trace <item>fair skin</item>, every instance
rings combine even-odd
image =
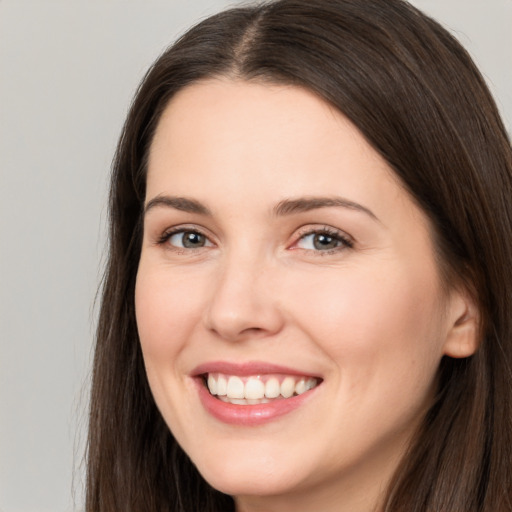
[[[172,432],[209,484],[235,498],[238,512],[276,512],[307,511],[368,512],[377,510],[393,472],[432,398],[438,366],[443,356],[464,357],[475,351],[475,322],[465,294],[443,288],[434,255],[429,221],[398,182],[385,162],[345,117],[310,92],[298,88],[219,79],[194,84],[179,92],[165,109],[150,149],[143,244],[136,286],[136,316],[149,383],[158,406]],[[243,382],[271,379],[314,382],[312,389],[291,399],[279,398],[275,410],[266,404],[225,404],[206,389],[209,368],[213,378],[238,376]],[[288,400],[297,406],[279,409]],[[279,365],[281,370],[267,369],[265,365]]]

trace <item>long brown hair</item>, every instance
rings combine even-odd
[[[142,81],[124,127],[113,166],[110,202],[110,254],[105,276],[94,363],[88,451],[87,512],[234,511],[234,500],[209,487],[177,444],[156,408],[146,378],[134,314],[134,286],[141,246],[141,220],[148,150],[158,121],[171,96],[189,84],[208,77],[225,76],[246,80],[301,86],[315,92],[346,115],[387,162],[432,222],[440,268],[449,283],[465,287],[478,304],[481,320],[481,345],[474,356],[460,360],[445,357],[440,365],[438,394],[388,490],[386,512],[499,512],[512,509],[512,153],[508,137],[486,85],[465,50],[441,26],[402,0],[282,0],[249,7],[232,9],[209,18],[190,30],[159,58]]]

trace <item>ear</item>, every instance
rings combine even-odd
[[[479,310],[475,302],[466,291],[452,290],[448,303],[447,311],[448,331],[444,345],[444,355],[454,358],[463,358],[468,357],[474,354],[478,347],[480,342],[480,317]]]

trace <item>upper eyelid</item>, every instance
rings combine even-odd
[[[345,231],[335,227],[326,225],[313,225],[309,224],[297,229],[296,231],[298,234],[296,241],[300,238],[309,234],[323,233],[327,233],[334,236],[338,236],[342,239],[350,240],[352,243],[355,241],[353,237]]]
[[[181,225],[182,224],[170,227],[162,231],[162,235],[179,233],[180,232],[196,232],[201,234],[209,238],[213,237],[212,236],[209,230],[201,226],[193,224],[187,224]]]
[[[326,256],[338,254],[342,251],[354,248],[355,242],[354,238],[345,231],[328,225],[316,225],[314,228],[313,225],[306,225],[302,227],[302,231],[298,230],[299,232],[292,242],[287,246],[289,250],[299,250],[315,256]],[[308,236],[325,233],[328,235],[338,239],[340,243],[337,247],[323,250],[297,247],[301,240]]]
[[[155,235],[154,239],[154,243],[158,245],[165,243],[174,235],[183,232],[195,232],[200,234],[207,238],[212,244],[216,244],[216,242],[211,234],[209,234],[209,230],[200,226],[194,225],[188,225],[178,225],[167,228]]]

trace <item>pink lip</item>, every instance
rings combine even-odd
[[[245,376],[267,374],[283,374],[310,377],[318,377],[320,376],[308,372],[270,363],[254,361],[242,363],[232,363],[224,361],[215,361],[202,364],[194,369],[190,374],[194,377],[209,373],[223,373],[229,375]]]
[[[243,426],[256,426],[272,421],[297,409],[312,398],[320,385],[302,394],[286,399],[275,400],[267,404],[241,405],[226,403],[211,395],[204,383],[203,375],[209,373],[221,373],[242,376],[268,374],[283,374],[315,377],[313,374],[277,365],[257,362],[251,362],[240,364],[236,364],[225,362],[213,362],[202,364],[193,370],[192,375],[196,384],[200,400],[207,412],[217,419],[228,424]]]

